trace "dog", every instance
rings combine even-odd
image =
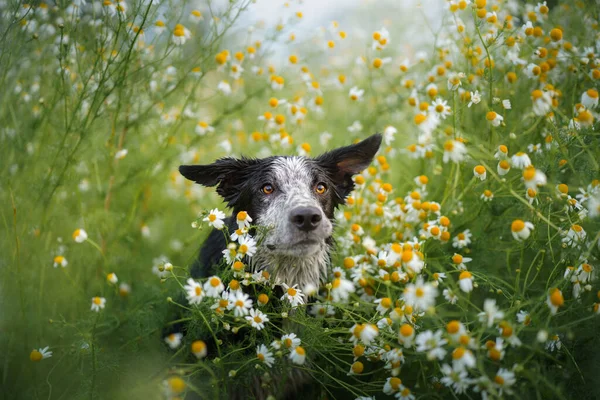
[[[267,270],[275,284],[297,285],[302,289],[311,286],[317,287],[325,277],[333,245],[334,210],[345,203],[346,198],[355,187],[352,177],[369,166],[380,146],[382,138],[381,134],[375,134],[358,143],[332,150],[314,158],[299,156],[275,156],[259,159],[226,157],[208,165],[181,165],[178,170],[184,177],[204,186],[213,187],[233,211],[233,215],[225,220],[230,233],[237,229],[235,217],[239,211],[247,211],[256,225],[267,228],[259,241],[256,253],[249,262],[252,272]],[[226,243],[223,233],[214,229],[207,238],[191,271],[191,277],[204,278],[218,273]]]
[[[216,187],[217,192],[234,212],[224,221],[230,234],[237,229],[236,215],[243,210],[253,219],[253,224],[259,228],[250,233],[259,240],[255,254],[247,262],[250,272],[267,271],[274,285],[279,288],[284,284],[304,290],[310,287],[316,289],[326,277],[331,253],[333,249],[334,211],[345,202],[347,197],[355,187],[353,177],[368,167],[381,145],[382,135],[375,134],[357,143],[329,151],[315,158],[299,156],[274,156],[261,159],[223,157],[209,165],[181,165],[178,170],[184,177],[206,187]],[[204,278],[220,274],[223,263],[223,251],[228,246],[223,232],[215,229],[208,235],[190,271],[192,278]],[[311,390],[310,378],[299,370],[291,370],[288,376],[275,382],[278,398],[286,399],[311,397],[305,389]],[[256,398],[266,399],[268,392],[263,389],[263,382],[257,377],[248,392],[235,389],[230,392],[229,398],[247,398],[250,392]]]

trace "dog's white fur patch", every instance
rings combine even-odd
[[[325,276],[328,259],[328,246],[325,240],[332,235],[333,225],[325,214],[317,197],[313,173],[307,159],[303,157],[281,157],[274,160],[271,168],[272,178],[272,184],[276,192],[272,197],[265,198],[264,206],[257,218],[257,223],[268,228],[264,236],[259,238],[261,244],[252,260],[252,266],[254,270],[267,270],[272,276],[276,284],[286,283],[291,286],[296,284],[303,290],[308,284],[318,286],[321,279]],[[290,213],[297,207],[314,207],[321,211],[321,222],[315,230],[308,232],[301,231],[295,225],[290,222]],[[300,243],[304,241],[309,241],[312,243]]]

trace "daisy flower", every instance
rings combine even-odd
[[[561,241],[568,246],[573,247],[579,247],[583,244],[585,240],[587,235],[584,229],[580,225],[574,224],[569,228],[569,230]]]
[[[408,324],[404,324],[399,328],[398,342],[402,344],[407,348],[412,346],[414,337],[415,337],[415,331],[413,327]]]
[[[265,326],[265,322],[269,321],[268,317],[263,313],[260,311],[255,309],[251,309],[250,311],[250,315],[245,317],[249,322],[252,327],[258,330],[262,330]]]
[[[441,360],[444,358],[447,352],[443,347],[448,341],[442,338],[443,331],[439,330],[434,333],[430,330],[428,330],[418,334],[415,339],[416,347],[416,352],[427,352],[427,359],[432,360],[436,359]]]
[[[534,228],[534,225],[530,222],[526,222],[517,219],[512,222],[511,227],[512,234],[515,240],[520,241],[526,240],[530,236],[531,232]]]
[[[289,358],[294,364],[298,365],[302,365],[305,363],[306,357],[305,349],[300,346],[295,347],[290,353]]]
[[[269,367],[272,367],[275,360],[271,351],[269,351],[267,347],[263,344],[262,344],[258,346],[256,351],[257,357],[261,362],[265,364]]]
[[[227,308],[234,311],[234,316],[239,317],[245,316],[249,314],[249,310],[252,308],[253,302],[249,295],[241,291],[234,291],[228,298],[229,303]]]
[[[304,293],[302,293],[300,289],[297,288],[297,284],[290,288],[286,283],[282,284],[285,291],[283,296],[279,300],[285,300],[289,301],[292,307],[296,307],[301,304],[304,304],[305,300],[304,299]]]
[[[88,236],[85,230],[83,229],[78,229],[73,232],[72,236],[76,243],[81,243],[87,240]]]
[[[243,237],[238,237],[238,241],[239,245],[237,249],[238,254],[237,255],[238,258],[242,258],[246,255],[251,258],[255,253],[257,249],[257,243],[255,239],[248,235],[244,235]]]
[[[531,160],[527,154],[523,152],[518,152],[511,157],[512,165],[516,168],[523,169],[528,167],[532,165]]]
[[[589,108],[593,108],[597,106],[599,101],[599,94],[597,90],[593,89],[589,89],[583,93],[581,97],[581,104],[585,107],[589,109]]]
[[[469,229],[467,229],[462,232],[458,233],[453,239],[453,243],[452,245],[454,248],[461,249],[471,244],[471,240],[472,234]]]
[[[475,178],[480,179],[478,180],[484,181],[486,178],[486,171],[485,167],[481,165],[478,165],[474,167],[473,171]]]
[[[486,115],[486,119],[493,125],[491,126],[498,127],[503,121],[503,117],[499,114],[493,111],[489,111]]]
[[[558,308],[564,305],[564,298],[562,293],[558,288],[554,288],[549,292],[551,293],[547,296],[547,300],[546,302],[548,306],[550,309],[552,315],[556,314],[558,310]]]
[[[285,348],[289,349],[293,349],[301,345],[301,339],[297,337],[298,336],[294,333],[290,333],[282,336],[280,342]]]
[[[93,297],[92,300],[91,310],[94,311],[99,312],[100,310],[105,308],[106,300],[105,298],[101,297]]]
[[[386,314],[391,308],[393,304],[391,299],[387,297],[383,298],[377,299],[373,302],[378,305],[377,306],[376,310],[381,314]]]
[[[462,370],[466,368],[473,368],[476,364],[476,360],[471,350],[468,349],[463,346],[459,346],[453,350],[452,354],[453,364],[453,368],[456,370]]]
[[[497,308],[496,304],[496,300],[492,299],[485,299],[483,309],[484,311],[478,314],[480,322],[485,323],[488,328],[493,326],[493,325],[496,320],[500,320],[504,317],[504,313]]]
[[[196,125],[195,130],[196,134],[203,136],[207,134],[207,133],[211,133],[214,132],[214,127],[210,126],[207,122],[203,121],[199,121]]]
[[[459,284],[460,288],[463,292],[468,293],[472,291],[473,289],[473,279],[472,275],[468,270],[467,272],[466,270],[461,272],[459,276]]]
[[[546,184],[547,180],[546,175],[542,172],[536,169],[532,166],[528,166],[523,171],[523,180],[526,188],[530,189],[534,189],[538,187]]]
[[[236,217],[236,221],[239,229],[245,229],[250,227],[250,222],[252,222],[253,221],[246,211],[239,211]]]
[[[449,140],[445,142],[444,147],[443,162],[446,163],[450,161],[457,163],[463,161],[466,155],[467,151],[466,146],[461,142],[457,140]]]
[[[434,113],[444,120],[447,116],[451,114],[451,107],[447,105],[447,101],[440,98],[437,98],[432,104],[429,108],[429,112]]]
[[[107,276],[107,281],[112,284],[116,284],[118,282],[118,278],[116,274],[114,273],[109,273]]]
[[[186,41],[191,38],[191,32],[181,24],[177,24],[174,29],[172,38],[172,42],[176,45],[181,45],[185,44]]]
[[[204,289],[206,296],[211,297],[218,298],[225,288],[220,278],[216,276],[211,276],[204,284]]]
[[[391,377],[386,379],[386,383],[384,385],[383,392],[388,395],[392,395],[402,390],[404,387],[400,378],[395,377]]]
[[[195,340],[191,345],[191,352],[199,359],[206,357],[207,353],[207,347],[205,342],[201,340]]]
[[[473,104],[479,104],[481,100],[481,96],[480,94],[477,90],[474,92],[470,92],[470,101],[468,104],[469,109]]]
[[[332,282],[330,291],[332,298],[334,302],[347,302],[351,292],[352,293],[356,291],[353,283],[347,279],[339,278],[335,278]]]
[[[503,145],[499,145],[497,150],[495,154],[494,153],[494,158],[498,160],[502,160],[508,158],[508,150],[507,146]]]
[[[443,291],[443,295],[446,301],[447,301],[451,304],[456,304],[456,303],[458,300],[458,296],[450,289],[444,289]]]
[[[190,305],[199,304],[205,296],[205,292],[201,284],[197,282],[192,278],[188,278],[187,283],[184,287],[184,289],[187,293],[186,297]]]
[[[68,264],[68,263],[67,259],[63,256],[62,256],[58,255],[60,256],[55,256],[53,262],[53,267],[56,268],[59,266],[63,267],[63,268],[67,266]]]
[[[435,306],[435,299],[438,294],[438,290],[430,283],[425,283],[422,277],[418,277],[415,284],[409,283],[405,288],[402,296],[406,304],[413,306],[417,310],[423,310],[423,311]]]
[[[510,170],[510,163],[506,160],[502,160],[498,163],[497,168],[497,172],[499,176],[503,176],[507,174]]]
[[[452,261],[456,268],[460,270],[466,270],[466,265],[464,264],[471,262],[472,260],[471,258],[467,257],[463,257],[462,255],[455,253],[452,257]]]
[[[363,89],[359,89],[359,88],[355,86],[350,89],[349,94],[350,99],[354,101],[361,101],[363,97],[365,91]]]
[[[30,354],[30,360],[34,362],[38,362],[44,359],[46,359],[52,357],[53,353],[52,351],[49,351],[49,346],[44,347],[46,348],[33,349]]]
[[[179,347],[180,346],[182,341],[183,335],[182,333],[172,333],[170,334],[164,338],[165,341],[171,349],[175,349]]]
[[[207,217],[206,216],[203,220],[204,222],[208,222],[208,224],[216,229],[220,230],[223,229],[224,225],[225,213],[224,213],[216,208],[211,210]]]

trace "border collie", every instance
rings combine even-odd
[[[345,203],[346,198],[354,188],[352,177],[368,167],[380,146],[382,138],[380,134],[375,134],[358,143],[332,150],[315,158],[296,156],[274,156],[261,159],[223,157],[210,165],[181,165],[178,170],[184,177],[204,186],[217,186],[216,191],[233,211],[233,215],[225,221],[231,233],[236,229],[235,215],[240,211],[247,211],[257,226],[266,228],[259,233],[257,251],[250,261],[252,272],[267,270],[276,284],[298,285],[303,290],[309,285],[317,288],[326,274],[333,243],[334,210]],[[218,270],[226,244],[223,233],[213,229],[202,247],[199,255],[191,270],[191,277],[198,278],[219,274]]]

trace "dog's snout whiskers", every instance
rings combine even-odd
[[[318,208],[314,207],[297,207],[291,211],[290,216],[290,222],[300,230],[307,232],[314,230],[320,225],[322,218],[322,213]]]

